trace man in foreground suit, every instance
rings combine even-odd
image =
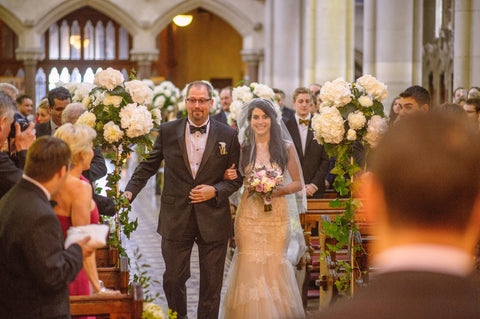
[[[63,186],[66,180],[70,163],[70,150],[63,141],[52,137],[44,137],[35,141],[29,149],[23,177],[0,201],[0,284],[0,318],[70,318],[70,312],[68,284],[73,281],[82,267],[82,256],[89,256],[94,250],[85,246],[89,238],[82,240],[65,250],[62,229],[49,201],[52,195],[56,194]]]
[[[294,116],[287,120],[285,124],[293,140],[302,167],[307,197],[314,198],[322,198],[325,188],[325,179],[329,166],[330,161],[328,156],[325,151],[323,146],[315,141],[311,127],[311,115],[310,110],[311,96],[310,92],[307,88],[301,87],[295,90],[293,96],[293,103],[296,110]]]
[[[145,185],[149,178],[157,172],[162,161],[165,160],[165,171],[164,188],[161,198],[161,208],[159,218],[158,231],[162,238],[162,253],[166,266],[163,285],[169,307],[178,313],[178,318],[183,318],[187,316],[186,282],[190,275],[190,255],[194,242],[198,244],[200,264],[200,296],[198,308],[198,318],[217,318],[223,277],[224,265],[227,249],[227,243],[232,232],[230,211],[228,197],[241,186],[240,173],[236,180],[223,180],[225,170],[233,165],[238,168],[239,146],[236,130],[218,121],[210,120],[209,111],[213,104],[211,84],[202,80],[188,84],[185,102],[188,112],[188,118],[162,124],[150,156],[140,163],[126,187],[125,196],[132,201]]]
[[[480,146],[477,129],[459,114],[431,112],[414,114],[398,122],[382,139],[369,160],[372,173],[365,173],[361,178],[361,191],[359,195],[363,199],[366,218],[374,223],[373,263],[377,270],[367,287],[355,294],[352,301],[340,304],[327,313],[319,314],[319,318],[480,318],[480,300],[478,296],[478,283],[470,276],[473,270],[474,250],[479,238],[480,227]]]

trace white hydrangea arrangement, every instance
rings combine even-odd
[[[85,82],[74,82],[66,83],[59,82],[58,84],[57,82],[57,87],[62,86],[66,88],[70,93],[72,97],[72,99],[71,97],[72,102],[82,102],[84,98],[88,96],[90,92],[95,86],[94,84]]]
[[[136,80],[126,81],[120,71],[109,68],[99,72],[95,76],[94,83],[96,85],[82,101],[83,105],[87,108],[87,112],[83,113],[77,121],[90,126],[97,130],[97,144],[104,146],[110,144],[117,147],[123,144],[126,147],[136,144],[146,145],[151,143],[147,136],[153,128],[158,126],[161,122],[162,115],[159,109],[152,105],[153,97],[153,92],[146,81],[142,81]]]
[[[230,106],[230,111],[229,115],[227,119],[229,125],[236,125],[236,121],[238,117],[240,111],[243,105],[254,98],[264,98],[269,99],[273,102],[276,107],[276,110],[279,114],[281,119],[281,111],[274,98],[274,93],[273,89],[263,84],[252,82],[249,86],[243,85],[244,86],[235,87],[232,92],[232,102]]]
[[[153,90],[153,106],[159,109],[163,115],[163,120],[168,120],[168,118],[173,117],[170,115],[175,113],[177,109],[177,105],[181,100],[181,93],[179,89],[170,81],[162,81],[159,85],[155,85],[151,86]]]
[[[320,106],[319,113],[314,116],[312,120],[312,127],[314,131],[316,140],[320,143],[326,145],[327,151],[337,145],[351,145],[356,141],[368,144],[369,147],[374,147],[380,137],[387,130],[387,120],[385,119],[383,107],[381,102],[385,100],[388,94],[386,85],[379,81],[374,77],[370,75],[364,75],[358,79],[355,83],[348,83],[340,78],[330,82],[326,82],[322,88],[320,94],[322,102]],[[329,152],[334,156],[336,152]]]

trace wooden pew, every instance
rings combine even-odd
[[[103,267],[97,268],[99,279],[103,281],[105,287],[107,288],[121,291],[123,293],[127,293],[128,289],[129,278],[128,259],[124,256],[119,256],[119,267]]]
[[[132,286],[132,291],[130,294],[112,295],[75,296],[70,296],[70,308],[73,319],[76,316],[109,316],[106,318],[115,319],[136,319],[141,318],[143,307],[143,291],[141,285],[135,282]]]
[[[100,267],[112,267],[116,266],[118,261],[119,256],[118,249],[115,247],[110,245],[104,246],[106,247],[96,249],[95,255],[97,268]]]

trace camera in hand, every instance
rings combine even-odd
[[[11,138],[15,138],[15,132],[16,128],[15,127],[15,123],[19,123],[20,127],[22,132],[26,130],[29,126],[29,121],[26,119],[22,117],[23,116],[15,112],[14,117],[14,119],[11,125],[10,133],[8,137]]]

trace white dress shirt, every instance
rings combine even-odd
[[[185,136],[185,140],[190,167],[194,178],[195,178],[196,174],[198,171],[200,164],[202,160],[209,132],[210,124],[209,119],[200,126],[207,125],[207,129],[205,134],[200,133],[198,131],[192,134],[190,132],[190,125],[197,126],[187,121]]]

